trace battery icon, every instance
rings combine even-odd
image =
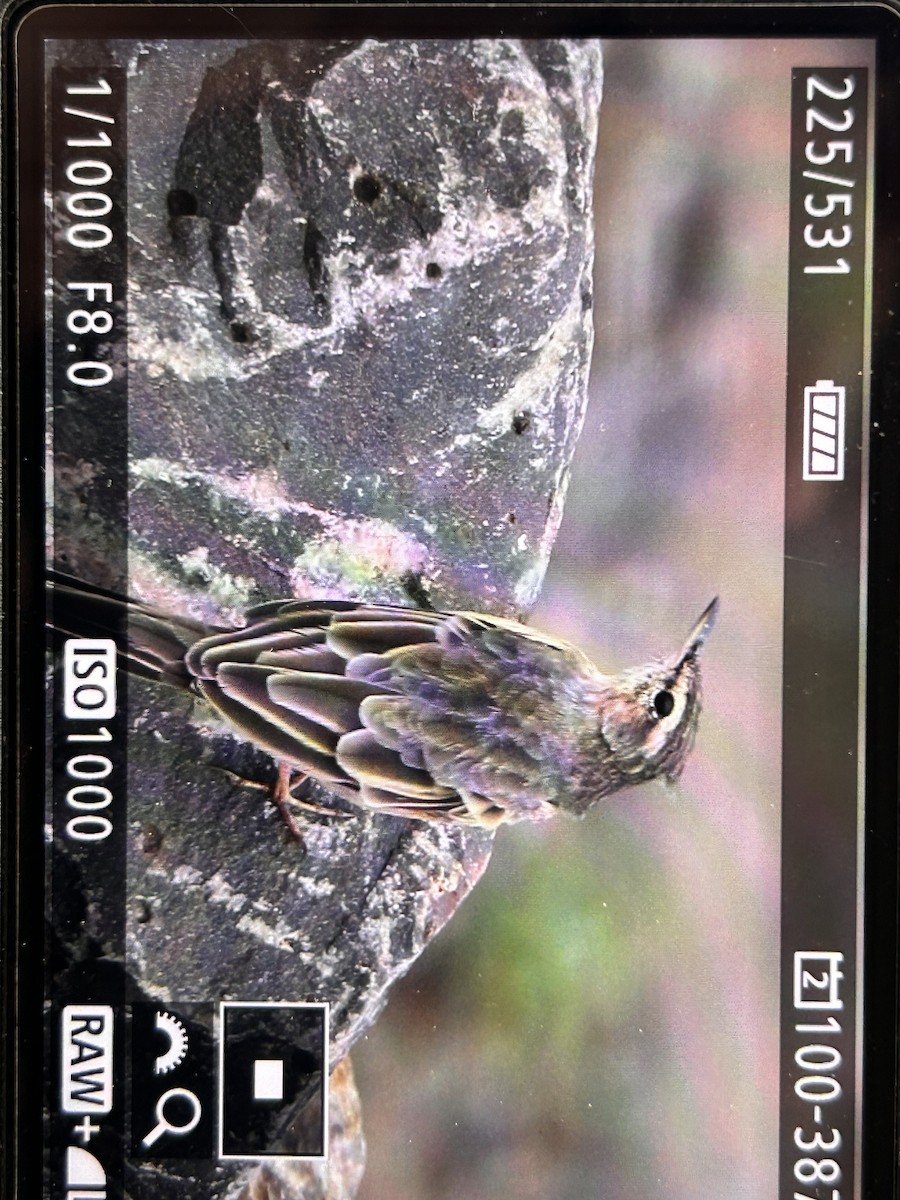
[[[830,380],[819,380],[815,385],[804,388],[804,444],[803,477],[804,481],[817,480],[844,480],[844,453],[846,389]]]

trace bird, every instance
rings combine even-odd
[[[68,636],[115,636],[122,666],[133,673],[202,698],[237,736],[270,755],[279,767],[272,798],[295,833],[289,813],[299,783],[312,778],[352,806],[420,821],[443,822],[494,829],[504,823],[545,820],[561,812],[581,817],[617,790],[658,778],[677,780],[695,740],[701,706],[701,651],[716,619],[718,597],[707,606],[676,653],[612,674],[604,674],[576,647],[513,620],[467,611],[443,611],[346,600],[274,600],[250,607],[240,628],[208,625],[99,588],[69,576],[51,572],[52,626]]]

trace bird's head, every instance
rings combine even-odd
[[[663,776],[670,781],[678,778],[694,741],[701,705],[700,651],[714,623],[719,601],[714,599],[699,618],[679,651],[669,658],[654,661],[609,679],[602,692],[598,709],[599,731],[617,770],[617,786],[625,786]]]

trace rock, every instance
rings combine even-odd
[[[561,513],[569,462],[583,417],[591,342],[592,168],[600,83],[599,46],[591,42],[486,40],[377,42],[150,43],[134,47],[129,70],[129,589],[143,600],[209,621],[234,621],[248,604],[282,595],[348,597],[523,615],[538,593]],[[240,780],[272,780],[272,761],[237,743],[185,697],[139,679],[129,683],[127,972],[131,995],[168,1003],[228,999],[327,1001],[331,1005],[332,1061],[340,1063],[386,1002],[388,989],[453,913],[488,864],[490,834],[363,814],[302,817],[303,846],[290,839],[265,795]],[[80,459],[78,426],[57,415],[57,563],[100,584],[122,588],[126,582],[103,551],[118,535],[95,502],[105,465]],[[350,1197],[362,1153],[348,1152],[343,1192],[309,1171],[302,1184],[264,1166],[157,1164],[132,1171],[131,1195]],[[69,957],[91,952],[122,959],[101,909],[89,905]]]
[[[263,1166],[225,1200],[292,1200],[297,1197],[320,1197],[324,1200],[353,1200],[363,1175],[365,1151],[360,1106],[349,1058],[344,1058],[332,1072],[330,1093],[328,1155],[327,1162],[287,1160]]]

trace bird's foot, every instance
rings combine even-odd
[[[273,803],[277,808],[284,824],[293,838],[302,845],[303,841],[300,829],[291,811],[291,807],[303,806],[303,802],[299,801],[292,795],[292,790],[306,780],[306,776],[301,774],[295,777],[288,763],[281,761],[278,765],[278,773],[276,781],[271,791],[271,798]]]
[[[287,803],[293,807],[318,815],[326,816],[330,818],[346,818],[351,816],[352,814],[330,806],[316,803],[304,796],[295,796],[295,790],[310,783],[309,777],[302,773],[298,773],[292,780],[288,769],[289,785],[287,789]]]
[[[273,789],[272,798],[279,810],[288,829],[299,837],[299,831],[291,810],[298,810],[331,819],[339,818],[344,819],[354,815],[331,806],[316,803],[307,797],[296,795],[296,790],[312,782],[306,774],[293,771],[288,763],[279,762],[278,777]]]
[[[293,771],[288,762],[279,762],[277,779],[272,783],[249,779],[226,768],[217,768],[241,786],[264,791],[278,810],[284,824],[294,840],[300,843],[303,841],[300,827],[293,814],[294,811],[301,810],[319,816],[325,816],[331,818],[341,818],[353,815],[337,809],[316,803],[309,799],[295,794],[296,790],[309,783],[309,778],[305,773]]]

